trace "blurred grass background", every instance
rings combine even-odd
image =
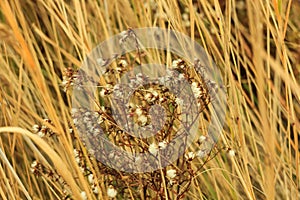
[[[91,1],[75,0],[71,1],[53,0],[46,1],[36,0],[1,0],[0,5],[0,133],[0,199],[59,199],[56,190],[60,191],[59,183],[46,178],[41,179],[30,172],[30,165],[33,160],[38,159],[59,173],[70,187],[75,199],[80,199],[80,191],[86,191],[88,199],[107,199],[105,179],[107,175],[95,172],[100,190],[98,197],[93,194],[85,177],[80,172],[73,155],[73,141],[68,131],[70,118],[67,96],[60,86],[63,72],[67,67],[78,68],[86,55],[98,44],[111,36],[129,28],[154,27],[170,28],[186,34],[201,44],[220,69],[224,77],[224,83],[227,87],[228,105],[225,125],[219,145],[228,146],[236,151],[236,156],[230,160],[224,153],[219,154],[203,168],[200,174],[195,177],[190,189],[183,199],[300,199],[299,149],[300,113],[300,0],[275,0],[271,1],[255,0],[238,1],[234,0],[215,0],[203,1],[181,0],[111,0]],[[52,129],[59,135],[54,139],[50,138],[42,139],[26,130],[31,130],[32,124],[41,123],[47,117],[53,121]]]

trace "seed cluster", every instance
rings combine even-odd
[[[135,155],[147,153],[155,160],[164,153],[168,154],[167,147],[172,143],[174,138],[183,136],[186,131],[181,131],[181,125],[188,130],[188,124],[184,117],[191,114],[185,112],[192,103],[197,106],[197,116],[191,116],[194,120],[205,112],[208,117],[202,120],[209,120],[209,113],[206,109],[213,100],[219,88],[216,83],[208,78],[206,68],[199,59],[195,59],[193,63],[189,63],[182,59],[173,56],[173,61],[165,70],[163,76],[153,80],[141,71],[137,73],[129,73],[138,64],[145,63],[149,60],[147,53],[143,52],[139,46],[138,41],[133,31],[130,29],[122,33],[120,44],[126,43],[131,38],[137,48],[136,55],[115,55],[111,58],[97,58],[96,63],[101,69],[101,81],[97,81],[83,73],[79,73],[71,68],[66,69],[62,84],[65,92],[72,88],[78,90],[84,89],[86,82],[94,83],[98,88],[92,100],[96,104],[92,108],[72,107],[71,114],[76,130],[70,129],[70,134],[78,133],[82,142],[87,149],[89,155],[85,157],[79,148],[74,148],[74,159],[89,183],[94,194],[98,196],[99,192],[96,179],[90,168],[94,168],[105,176],[106,193],[107,197],[128,199],[132,197],[137,198],[141,195],[139,191],[143,191],[144,198],[166,198],[163,187],[169,189],[168,195],[173,194],[180,198],[184,196],[195,175],[210,159],[216,155],[211,152],[211,145],[214,143],[210,136],[205,134],[205,128],[197,130],[203,134],[198,137],[197,148],[187,150],[182,146],[178,147],[184,149],[183,154],[176,163],[172,163],[163,169],[136,175],[124,171],[131,171],[135,166],[120,161],[128,159],[118,151],[111,147],[111,142],[125,152]],[[33,125],[34,132],[41,136],[50,136],[54,133],[46,126]],[[37,175],[45,175],[50,173],[40,164],[33,162],[32,167],[32,172]],[[119,166],[122,170],[118,171],[110,167],[109,162],[118,161],[125,166]],[[144,169],[154,167],[149,163],[145,163],[143,159],[137,157],[135,163],[143,162]],[[196,169],[192,167],[192,161],[206,158]],[[96,160],[102,160],[96,166],[90,166],[86,160]],[[81,193],[82,199],[87,199],[85,191]],[[234,150],[228,150],[230,156],[234,156]],[[74,140],[74,146],[78,147],[78,141]],[[148,192],[153,190],[157,196],[151,196],[152,192]],[[50,119],[46,122],[51,124]],[[68,193],[68,197],[72,195]]]
[[[60,195],[64,198],[65,198],[69,197],[70,193],[71,195],[70,188],[65,182],[63,178],[54,170],[44,165],[36,160],[32,162],[30,170],[31,170],[31,172],[37,176],[43,177],[53,183],[57,183],[57,181],[62,188],[63,194]]]
[[[43,137],[45,136],[50,137],[55,134],[47,125],[48,124],[53,125],[52,121],[49,119],[44,119],[44,123],[41,125],[36,124],[32,126],[32,128],[33,132],[37,134],[38,136]]]

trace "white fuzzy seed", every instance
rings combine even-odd
[[[166,171],[168,172],[166,173],[168,178],[170,179],[174,179],[176,176],[176,170],[174,169],[170,169]]]
[[[87,197],[86,192],[82,191],[80,195],[81,195],[81,199],[83,200],[87,200]]]
[[[157,155],[158,151],[159,150],[157,145],[154,143],[153,143],[149,145],[149,149],[148,149],[151,154],[155,156]]]
[[[206,136],[201,135],[199,138],[199,142],[201,142],[201,143],[205,141],[206,140]]]
[[[235,155],[235,151],[231,149],[228,151],[228,155],[231,157],[234,157]]]
[[[116,197],[117,193],[117,192],[113,186],[111,185],[110,185],[107,190],[107,193],[108,197],[112,198]]]
[[[163,142],[159,142],[158,147],[161,149],[165,149],[167,146],[167,142],[165,141],[161,141]]]

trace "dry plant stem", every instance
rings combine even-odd
[[[2,158],[3,162],[7,165],[14,177],[17,181],[21,188],[27,199],[31,200],[31,198],[28,192],[19,178],[15,171],[11,165],[9,161],[2,150],[0,148],[0,158]],[[9,187],[11,194],[11,196],[14,196],[12,191],[10,187]],[[8,187],[9,185],[9,183],[7,179],[6,183]],[[1,165],[1,171],[3,174],[3,169]]]
[[[79,199],[80,195],[77,184],[76,184],[74,179],[71,177],[73,177],[70,173],[66,166],[59,156],[52,149],[46,142],[36,135],[35,135],[27,130],[17,127],[0,127],[0,133],[17,133],[21,134],[26,137],[28,137],[34,141],[43,151],[47,153],[48,157],[49,156],[58,172],[66,181],[71,188],[72,192],[73,192],[75,197]]]

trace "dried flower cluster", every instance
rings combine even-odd
[[[88,159],[93,160],[97,159],[108,163],[112,160],[122,161],[128,159],[113,149],[106,151],[102,149],[109,148],[103,140],[105,138],[121,149],[135,155],[142,153],[148,153],[156,160],[178,134],[181,125],[185,123],[182,116],[190,113],[184,113],[184,108],[188,105],[193,103],[193,98],[188,98],[191,93],[198,108],[198,115],[205,111],[210,102],[214,100],[214,95],[218,90],[217,84],[207,78],[205,66],[196,58],[193,64],[174,57],[170,67],[165,70],[165,75],[151,82],[149,77],[142,72],[126,75],[138,63],[146,63],[149,58],[139,47],[135,34],[131,29],[122,33],[119,43],[125,43],[130,37],[137,47],[137,55],[115,55],[111,58],[98,58],[96,62],[101,68],[101,81],[97,82],[90,77],[69,68],[65,72],[62,84],[65,91],[72,88],[83,89],[85,81],[93,81],[98,87],[94,109],[78,107],[71,110],[73,122],[81,138],[88,151],[88,157],[84,156],[81,150],[74,148],[74,156],[77,163],[90,185],[91,189],[96,196],[100,193],[95,176],[90,169],[95,167],[99,173],[105,176],[105,184],[107,188],[107,197],[127,199],[132,198],[165,198],[167,194],[169,199],[174,195],[179,199],[183,197],[197,172],[211,159],[217,154],[211,153],[212,138],[204,134],[198,137],[198,146],[192,150],[185,151],[176,163],[170,164],[162,170],[157,170],[140,174],[126,173],[135,167],[128,164],[119,167],[123,170],[118,171],[99,161],[96,166],[89,166],[86,161]],[[50,136],[52,132],[45,126],[34,125],[34,131],[42,136]],[[35,174],[47,174],[41,165],[33,164],[32,168]],[[192,160],[205,158],[196,169],[192,167]],[[185,92],[184,80],[190,85],[190,92]],[[118,84],[124,74],[129,81]],[[85,191],[80,194],[83,199],[87,199]],[[234,156],[234,150],[228,150],[230,156]],[[197,130],[205,133],[205,128]],[[163,188],[168,188],[167,193],[165,193]],[[73,145],[78,146],[76,139]],[[116,116],[113,111],[119,111]],[[149,162],[149,169],[153,167]],[[74,134],[73,129],[69,133]],[[47,124],[52,122],[48,119]],[[146,137],[137,137],[141,135]],[[133,132],[137,134],[133,136]]]
[[[44,178],[47,180],[51,180],[48,182],[53,183],[59,183],[60,187],[61,185],[61,190],[62,192],[61,196],[65,199],[69,198],[71,193],[70,190],[69,186],[68,186],[60,175],[54,170],[44,165],[36,160],[32,162],[30,170],[31,170],[31,172],[37,176],[39,176]]]
[[[50,137],[55,134],[47,125],[48,124],[53,125],[50,119],[44,119],[44,123],[42,125],[38,125],[36,124],[32,126],[32,128],[33,132],[37,134],[38,136],[43,137],[45,136]]]

